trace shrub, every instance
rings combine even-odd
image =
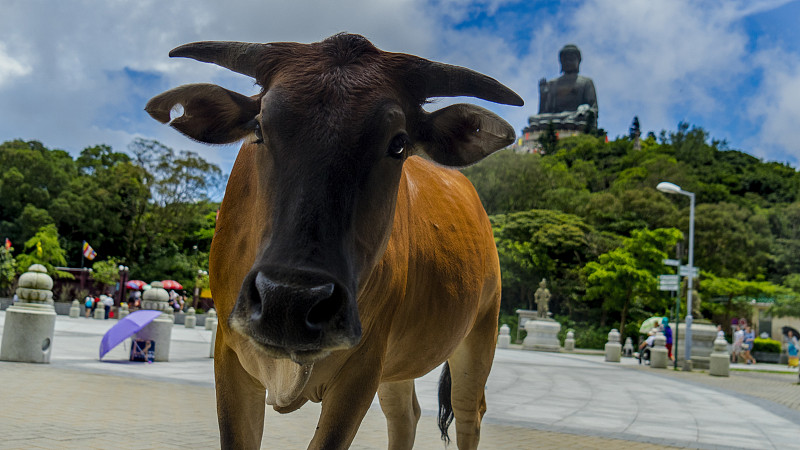
[[[758,352],[781,353],[781,345],[780,341],[775,340],[771,339],[755,338],[753,346],[753,352]]]
[[[612,327],[608,326],[602,327],[591,325],[589,326],[575,329],[575,344],[576,348],[595,349],[604,349],[605,345],[608,341],[608,334]]]
[[[516,343],[517,332],[518,324],[518,316],[501,312],[498,321],[498,332],[500,325],[505,324],[509,326],[512,343]],[[526,334],[524,328],[521,332],[520,339],[524,339]]]

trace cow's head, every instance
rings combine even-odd
[[[231,327],[251,340],[273,357],[289,357],[298,362],[313,362],[334,350],[352,347],[360,341],[361,329],[356,299],[369,274],[386,247],[391,230],[403,164],[408,156],[422,151],[441,165],[460,167],[471,164],[514,141],[513,127],[488,110],[469,104],[453,105],[429,114],[421,107],[429,97],[470,96],[505,104],[523,105],[522,99],[496,80],[464,68],[433,62],[412,55],[382,52],[361,36],[341,34],[315,44],[280,43],[256,44],[225,42],[200,42],[175,48],[169,56],[187,57],[219,65],[254,78],[263,89],[259,95],[247,97],[212,84],[183,85],[151,99],[146,108],[150,115],[196,140],[217,145],[247,139],[267,155],[261,171],[268,202],[262,248],[242,286],[230,319]],[[185,114],[170,121],[170,110],[181,104]]]

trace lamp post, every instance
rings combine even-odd
[[[657,185],[657,190],[665,193],[687,195],[690,199],[689,245],[688,258],[688,262],[689,270],[687,286],[687,305],[685,335],[685,357],[684,370],[691,370],[691,359],[692,337],[691,327],[693,318],[692,315],[692,299],[693,277],[694,266],[693,261],[694,227],[694,217],[695,195],[694,193],[683,190],[678,186],[672,183],[666,182],[662,182]]]
[[[194,291],[193,306],[198,309],[199,306],[200,292],[199,281],[204,275],[208,275],[207,271],[200,269],[197,272],[197,276],[195,280],[196,281]]]
[[[120,287],[118,291],[119,295],[118,301],[116,302],[116,306],[119,306],[125,299],[126,284],[128,280],[129,267],[122,265],[118,265],[119,273],[119,283]]]

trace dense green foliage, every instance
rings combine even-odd
[[[207,269],[207,260],[218,204],[208,200],[224,186],[224,178],[219,168],[191,152],[177,152],[154,141],[137,139],[129,146],[128,153],[117,152],[105,145],[85,148],[75,160],[66,151],[46,149],[40,142],[10,141],[0,145],[0,238],[8,238],[14,243],[24,243],[23,251],[15,255],[17,273],[22,272],[33,262],[43,263],[50,269],[59,266],[80,267],[82,242],[87,241],[98,252],[97,260],[83,262],[89,267],[99,263],[97,277],[104,283],[115,284],[114,268],[119,263],[129,266],[131,279],[153,280],[174,279],[189,287],[194,286],[198,269]]]
[[[634,150],[631,139],[621,138],[606,143],[604,138],[585,135],[558,140],[555,151],[542,155],[502,151],[463,171],[476,187],[493,225],[503,271],[503,313],[510,315],[518,308],[530,308],[532,294],[541,278],[547,278],[552,295],[550,308],[563,324],[577,323],[576,340],[582,327],[598,326],[598,337],[612,327],[622,327],[623,334],[635,334],[640,321],[652,315],[670,315],[675,303],[668,293],[657,291],[656,275],[675,273],[660,262],[664,258],[681,258],[686,265],[689,227],[689,200],[686,196],[663,194],[654,188],[660,181],[668,181],[696,194],[695,227],[695,265],[702,270],[699,292],[704,317],[720,322],[747,312],[750,298],[767,298],[775,301],[775,315],[800,315],[800,173],[787,164],[764,162],[742,152],[727,149],[724,143],[711,140],[704,130],[680,124],[678,130],[641,140],[641,150]]]

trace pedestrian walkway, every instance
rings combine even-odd
[[[579,448],[662,448],[668,446],[699,448],[796,448],[800,427],[800,415],[796,403],[770,400],[800,390],[796,375],[733,372],[732,378],[715,378],[698,372],[686,373],[640,367],[628,358],[620,364],[604,363],[602,356],[543,353],[500,349],[486,388],[488,408],[482,430],[481,449]],[[213,385],[213,361],[208,356],[211,331],[174,326],[169,363],[127,363],[127,349],[121,345],[98,362],[100,336],[116,321],[58,317],[50,365],[0,362],[0,448],[219,448]],[[262,448],[305,448],[313,434],[319,412],[318,404],[307,404],[297,412],[282,416],[268,409]],[[416,381],[422,412],[415,449],[443,449],[436,422],[438,369]],[[358,449],[381,449],[387,446],[385,421],[376,400],[366,417],[351,448]],[[748,383],[762,391],[760,396],[742,393]],[[761,376],[773,377],[761,388]],[[0,311],[0,332],[5,317]]]

